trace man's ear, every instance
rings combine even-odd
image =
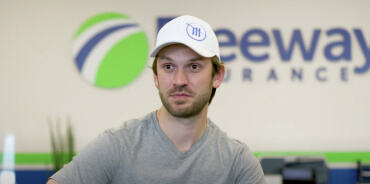
[[[214,78],[213,79],[213,88],[218,88],[221,84],[224,78],[225,74],[225,67],[223,63],[221,66],[222,68],[220,72],[215,74]]]
[[[158,77],[153,71],[153,76],[155,85],[158,89]]]

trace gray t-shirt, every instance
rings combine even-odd
[[[119,184],[123,183],[134,184],[145,184],[149,183],[164,184],[230,184],[234,183],[243,184],[265,184],[264,177],[260,164],[249,148],[243,143],[230,138],[208,119],[206,130],[200,139],[186,152],[182,153],[174,146],[161,129],[158,123],[155,111],[140,119],[136,119],[125,122],[122,126],[108,130],[101,134],[84,148],[72,161],[51,177],[61,184],[74,184],[78,183],[95,184]]]

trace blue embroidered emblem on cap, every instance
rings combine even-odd
[[[206,37],[206,33],[205,29],[201,25],[194,23],[187,23],[186,31],[189,37],[190,37],[195,40],[199,41],[203,41]]]

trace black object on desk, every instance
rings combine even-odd
[[[329,179],[329,171],[327,167],[323,158],[307,157],[298,157],[294,159],[290,159],[290,161],[285,161],[284,158],[265,158],[261,159],[261,165],[266,175],[271,174],[281,174],[283,179],[283,184],[326,184]]]

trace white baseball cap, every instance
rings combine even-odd
[[[221,61],[219,49],[219,44],[216,36],[213,30],[209,24],[202,20],[193,16],[187,15],[183,15],[172,20],[163,26],[158,33],[157,37],[156,46],[151,52],[150,55],[152,57],[156,57],[160,50],[166,46],[178,43],[186,45],[200,55],[209,58],[215,56]]]

